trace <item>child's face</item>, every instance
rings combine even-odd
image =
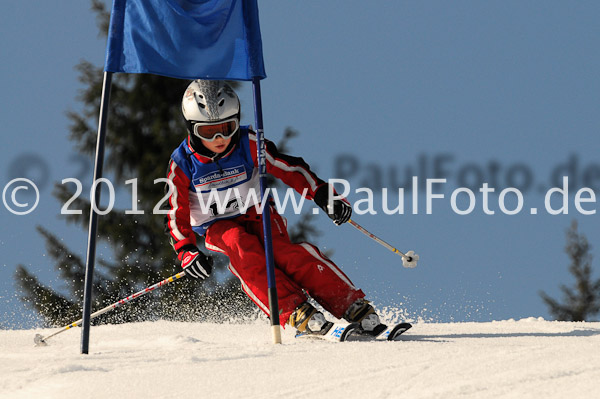
[[[202,140],[203,145],[209,150],[217,154],[220,154],[225,151],[230,143],[231,139],[232,138],[225,139],[220,136],[215,139],[215,140],[211,142],[204,140]]]

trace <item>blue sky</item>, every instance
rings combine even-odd
[[[365,186],[374,188],[377,215],[356,215],[353,219],[402,250],[414,249],[421,257],[420,265],[412,271],[401,267],[401,259],[348,226],[335,227],[323,214],[317,219],[323,234],[316,243],[334,253],[333,258],[377,305],[400,306],[408,317],[437,321],[477,321],[539,316],[550,318],[538,294],[539,289],[558,297],[560,283],[572,283],[564,250],[566,229],[575,218],[593,246],[600,242],[599,215],[582,215],[575,210],[574,193],[585,184],[600,189],[599,129],[600,55],[599,5],[594,2],[569,3],[554,1],[362,2],[358,1],[302,2],[261,0],[259,4],[267,78],[262,84],[266,136],[278,141],[287,125],[301,132],[291,144],[295,155],[300,155],[325,179],[343,174],[351,184],[351,202],[365,198],[357,189]],[[12,280],[16,264],[23,263],[54,287],[61,287],[35,226],[39,224],[58,234],[83,256],[87,243],[87,232],[68,226],[60,217],[61,205],[51,196],[52,183],[68,177],[91,176],[91,170],[84,169],[69,141],[66,111],[80,109],[75,97],[80,86],[74,66],[83,58],[102,65],[105,45],[86,0],[52,3],[39,1],[6,4],[0,17],[3,90],[0,94],[2,129],[0,137],[0,189],[16,176],[34,179],[41,193],[39,207],[29,215],[15,216],[0,203],[0,322],[31,322],[30,312],[19,304]],[[493,215],[484,214],[481,194],[476,190],[475,210],[464,216],[452,211],[450,198],[456,187],[495,181],[500,189],[515,185],[523,190],[523,211],[516,215],[503,215],[498,205],[499,193],[488,196]],[[380,187],[388,187],[390,204],[398,203],[398,186],[407,176],[434,177],[436,167],[449,181],[435,190],[446,198],[433,200],[433,214],[426,214],[425,191],[419,191],[418,214],[412,214],[411,193],[405,195],[405,214],[386,215],[382,212]],[[567,215],[548,215],[544,210],[544,192],[567,171],[573,184]],[[239,92],[246,107],[246,123],[252,123],[250,86]],[[506,194],[506,208],[515,208],[514,195]],[[466,210],[465,193],[458,196],[458,206]],[[597,203],[586,203],[584,209],[600,209]],[[553,196],[552,204],[556,209],[560,202]]]

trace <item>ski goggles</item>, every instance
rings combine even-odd
[[[193,131],[196,136],[206,141],[211,142],[220,136],[224,139],[229,139],[236,133],[239,128],[239,119],[236,117],[214,123],[206,122],[197,122],[193,123]]]

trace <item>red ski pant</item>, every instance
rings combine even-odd
[[[354,301],[365,296],[333,262],[322,254],[314,245],[307,243],[291,243],[287,232],[285,220],[271,207],[271,219],[275,274],[281,325],[285,324],[291,314],[299,305],[307,300],[307,293],[336,318],[340,318]],[[262,217],[252,208],[245,214],[233,219],[217,221],[209,227],[206,233],[206,246],[209,250],[221,252],[230,257],[230,271],[240,279],[243,291],[269,316],[268,297],[268,286],[264,246]]]

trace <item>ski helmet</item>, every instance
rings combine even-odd
[[[195,132],[195,125],[206,125],[217,124],[225,121],[234,120],[239,127],[240,107],[239,98],[231,87],[226,83],[222,81],[210,80],[194,80],[188,87],[185,92],[182,101],[182,112],[185,119],[190,135],[204,138]]]

